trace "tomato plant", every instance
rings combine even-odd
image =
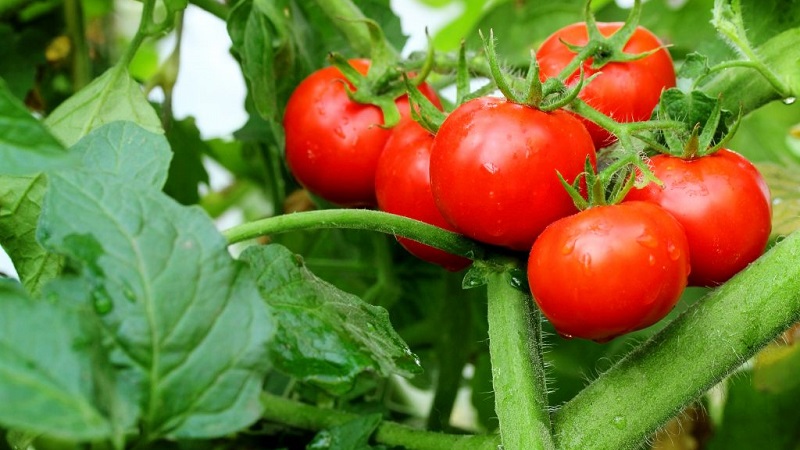
[[[559,182],[558,173],[571,181],[582,171],[587,158],[594,158],[594,148],[585,127],[567,112],[559,111],[548,113],[493,97],[484,97],[465,103],[450,114],[440,128],[432,147],[430,169],[431,185],[435,201],[443,215],[457,230],[476,240],[517,250],[527,250],[541,231],[553,221],[576,211],[572,201]]]
[[[730,150],[722,149],[708,156],[686,159],[665,155],[659,155],[651,158],[653,173],[663,182],[663,186],[652,183],[641,189],[632,189],[627,198],[631,200],[642,200],[657,204],[671,213],[684,227],[689,240],[692,270],[690,281],[693,285],[710,286],[721,284],[740,271],[764,252],[770,234],[771,226],[771,202],[769,190],[764,179],[755,167],[741,155]]]
[[[638,26],[622,49],[626,53],[632,55],[647,55],[631,61],[608,62],[598,67],[592,64],[596,58],[606,56],[607,49],[601,48],[597,49],[594,57],[586,58],[581,67],[584,77],[595,76],[580,93],[579,97],[595,108],[618,121],[631,122],[649,119],[663,90],[675,86],[676,77],[672,59],[664,44],[651,31]],[[568,66],[578,52],[569,46],[585,46],[588,41],[587,23],[581,22],[561,28],[548,37],[539,48],[536,55],[541,68],[540,77],[545,78],[556,77]],[[583,120],[597,148],[605,147],[617,140],[612,134],[591,121]],[[622,23],[597,23],[599,31],[603,36],[609,36],[620,30]],[[581,75],[577,69],[566,77],[567,83],[576,83]]]
[[[336,67],[331,66],[318,70],[300,83],[289,98],[283,120],[286,138],[286,160],[294,176],[308,190],[333,203],[344,206],[372,206],[376,205],[375,192],[375,175],[378,159],[392,131],[383,127],[383,114],[378,106],[357,103],[349,98],[347,89],[354,89],[352,85]],[[402,116],[408,120],[410,113],[407,96],[403,95],[396,102]],[[366,75],[370,63],[366,59],[349,60],[351,65],[361,73]],[[428,86],[423,84],[420,88],[432,101],[441,106],[437,96]]]
[[[59,450],[354,448],[629,450],[681,443],[699,450],[790,449],[798,439],[800,275],[799,137],[800,4],[748,0],[638,1],[628,10],[610,1],[518,2],[425,2],[454,16],[424,45],[417,43],[429,15],[404,12],[414,1],[362,0],[118,0],[0,1],[0,244],[14,267],[0,259],[0,449]],[[652,97],[636,89],[599,104],[591,93],[618,69],[647,65],[643,87],[667,73],[647,62],[666,59],[659,42],[667,43],[681,82],[661,97],[657,115],[625,113],[604,107]],[[541,80],[548,58],[534,59],[530,51],[565,24],[588,23],[588,41],[565,36],[568,62],[560,75]],[[765,177],[773,202],[748,164],[729,151],[684,161],[649,154],[707,154],[722,146],[741,149]],[[710,286],[682,288],[701,274],[704,252],[732,252],[713,264]],[[694,238],[679,216],[701,203],[713,211]],[[430,260],[472,264],[465,272],[450,272],[406,254],[396,238]],[[651,200],[623,200],[652,191],[654,196],[686,195],[673,215]],[[586,119],[619,139],[596,153]],[[409,99],[419,108],[415,118],[438,134],[433,140],[408,119]],[[640,48],[639,24],[659,37]],[[744,259],[729,243],[757,248]],[[212,70],[228,62],[241,76]],[[628,16],[616,34],[605,27]],[[584,66],[583,86],[572,72]],[[631,69],[625,85],[640,83]],[[443,93],[440,110],[431,89]]]
[[[675,306],[687,284],[687,278],[690,272],[689,247],[683,228],[677,220],[660,207],[644,202],[630,202],[616,205],[594,207],[551,224],[534,243],[528,261],[528,274],[533,296],[545,316],[561,335],[602,341],[649,326],[661,319]]]
[[[452,231],[453,227],[443,218],[434,201],[430,184],[430,154],[434,136],[415,121],[408,121],[398,125],[394,130],[379,159],[375,179],[375,188],[378,205],[380,210],[422,221]],[[423,244],[403,238],[397,240],[410,252],[421,259],[440,265],[449,270],[454,271],[460,270],[469,265],[470,260],[450,254]]]

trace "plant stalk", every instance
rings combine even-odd
[[[497,435],[456,435],[425,431],[389,421],[384,421],[379,426],[374,435],[374,441],[391,446],[398,446],[411,450],[496,450],[499,443]],[[359,415],[336,410],[319,408],[287,399],[268,393],[262,393],[262,402],[264,409],[262,416],[264,419],[307,430],[320,430],[344,424],[357,418]]]
[[[555,450],[547,399],[545,372],[542,354],[541,325],[541,316],[530,295],[511,285],[512,280],[509,271],[496,271],[487,276],[489,342],[495,397],[495,409],[499,420],[502,445],[505,450]]]
[[[370,230],[408,238],[440,249],[451,253],[473,259],[480,258],[484,253],[484,248],[479,244],[463,236],[413,219],[378,211],[355,209],[331,209],[287,214],[238,225],[223,232],[229,244],[233,244],[260,236],[310,229],[339,228]]]
[[[800,320],[800,233],[794,233],[774,247],[764,256],[690,308],[659,333],[635,349],[561,408],[553,417],[558,448],[564,450],[592,449],[603,450],[635,449],[672,417],[738,367],[792,324]]]

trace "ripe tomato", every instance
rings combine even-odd
[[[375,180],[375,188],[378,204],[380,210],[422,221],[452,231],[456,230],[444,219],[434,203],[430,185],[429,167],[430,163],[430,149],[435,137],[415,121],[405,121],[395,128],[379,159]],[[450,254],[441,250],[404,238],[397,238],[402,246],[419,258],[441,266],[448,270],[455,271],[461,270],[471,263],[469,259]]]
[[[313,193],[333,203],[344,206],[374,206],[376,202],[374,188],[374,179],[378,158],[392,131],[380,126],[384,123],[382,112],[377,106],[357,103],[348,98],[345,86],[353,87],[338,69],[332,66],[317,70],[299,84],[289,99],[284,117],[286,159],[290,169],[300,184]],[[398,98],[396,102],[403,117],[408,118],[410,114],[408,99],[405,95]],[[441,104],[432,89],[423,83],[419,88],[437,107]],[[364,75],[369,67],[369,60],[350,60],[351,64]]]
[[[560,334],[569,337],[578,337],[603,342],[623,334],[650,326],[665,316],[676,304],[687,284],[687,276],[690,271],[688,242],[682,227],[678,221],[662,208],[648,202],[628,202],[616,205],[594,207],[555,222],[545,229],[533,245],[528,262],[528,276],[533,296],[540,309]]]
[[[460,106],[445,119],[433,143],[430,166],[432,192],[437,205],[443,216],[463,234],[486,243],[527,251],[541,231],[550,223],[576,211],[574,204],[558,179],[557,172],[570,182],[583,171],[586,157],[595,158],[591,137],[578,119],[564,111],[545,112],[498,98],[482,97],[468,102]]]
[[[658,204],[677,218],[685,228],[690,247],[692,271],[689,281],[692,285],[711,286],[723,283],[761,255],[767,243],[771,229],[771,207],[769,190],[765,181],[756,168],[742,156],[732,151],[723,149],[711,155],[687,160],[665,155],[654,156],[651,160],[652,171],[664,184],[664,188],[652,183],[641,189],[632,189],[625,198],[629,200],[642,200]]]
[[[676,86],[676,78],[672,58],[657,37],[650,31],[642,27],[638,27],[623,49],[628,54],[638,54],[661,48],[643,59],[627,62],[611,62],[598,69],[591,69],[591,57],[583,63],[584,77],[588,78],[596,73],[601,73],[583,88],[578,97],[593,107],[618,121],[629,122],[645,120],[649,119],[659,100],[662,90]],[[540,76],[544,79],[557,76],[572,60],[576,54],[564,43],[583,46],[589,41],[585,22],[580,22],[560,29],[547,38],[538,50],[537,59],[540,65]],[[606,130],[587,120],[583,120],[598,149],[614,142],[616,138]],[[597,23],[602,35],[609,36],[621,27],[623,23]],[[580,74],[577,70],[565,81],[569,84],[577,84]]]

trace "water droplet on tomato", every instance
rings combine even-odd
[[[655,266],[656,262],[656,258],[655,255],[651,254],[649,256],[649,261],[648,261],[650,266]]]
[[[574,250],[576,242],[577,241],[573,239],[564,244],[564,245],[561,250],[562,255],[567,255],[571,254]]]
[[[654,248],[658,247],[658,243],[659,243],[657,238],[651,234],[645,232],[636,239],[639,244],[647,248]]]
[[[334,129],[334,133],[340,138],[344,139],[346,136],[345,132],[344,131],[341,127],[335,127]]]
[[[587,274],[591,272],[591,268],[592,260],[591,255],[588,253],[584,253],[584,254],[580,256],[579,260],[582,266],[585,273],[587,273]]]
[[[490,174],[494,174],[498,171],[498,167],[494,164],[490,162],[486,162],[488,163],[484,163],[482,167]]]
[[[673,261],[677,261],[681,256],[681,250],[672,242],[668,242],[667,247],[668,254],[671,260]]]
[[[785,105],[790,105],[796,102],[796,97],[788,97],[782,100]]]

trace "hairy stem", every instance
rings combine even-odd
[[[541,316],[530,295],[513,286],[510,271],[493,271],[488,277],[487,291],[488,303],[489,342],[495,397],[495,409],[499,420],[502,442],[504,450],[532,450],[555,449],[548,407],[541,341]]]
[[[553,418],[559,448],[565,450],[587,449],[614,450],[638,448],[651,434],[687,405],[718,382],[800,318],[800,233],[794,233],[742,272],[693,306],[659,333],[633,351],[562,407]]]
[[[330,209],[281,215],[236,226],[223,232],[228,242],[232,244],[260,236],[309,229],[338,228],[369,230],[408,238],[443,250],[458,255],[473,259],[480,258],[484,253],[484,248],[479,244],[463,236],[419,221],[396,215],[377,211],[356,209]]]
[[[425,431],[388,421],[384,421],[379,426],[374,436],[376,442],[392,446],[401,446],[405,448],[423,450],[451,449],[456,450],[495,450],[500,441],[496,435],[456,435]],[[319,408],[266,393],[262,393],[262,402],[264,410],[262,415],[264,419],[273,421],[306,430],[319,430],[344,424],[357,418],[359,415],[336,410]]]

